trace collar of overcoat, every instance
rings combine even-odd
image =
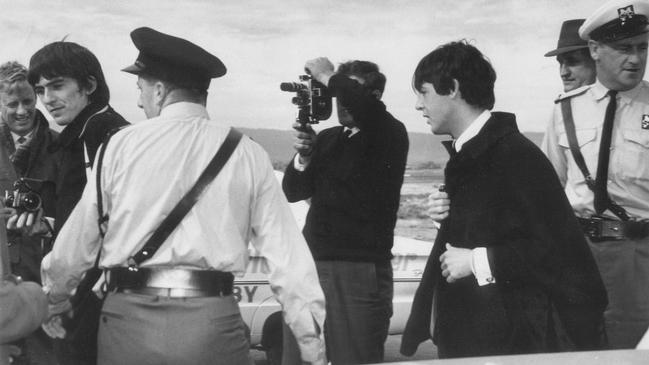
[[[52,149],[55,151],[61,148],[70,146],[76,139],[80,138],[84,131],[89,118],[107,106],[105,105],[100,105],[92,103],[85,107],[69,125],[68,125],[60,132],[58,140],[54,145]]]
[[[461,161],[467,159],[476,159],[488,150],[492,146],[498,142],[503,137],[513,133],[518,133],[515,115],[511,113],[501,112],[492,112],[492,116],[476,136],[465,143],[459,153],[456,153],[452,146],[452,141],[446,141],[442,142],[445,147],[453,159],[457,158]]]

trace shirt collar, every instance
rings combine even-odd
[[[162,109],[160,113],[160,117],[168,118],[173,119],[177,117],[201,117],[209,119],[208,113],[206,109],[202,104],[187,102],[177,102],[166,106]]]
[[[25,140],[23,143],[23,144],[28,143],[31,139],[34,133],[35,128],[33,128],[29,133],[23,136],[25,139]],[[14,145],[17,146],[21,143],[18,142],[18,140],[21,136],[17,134],[13,132],[11,132],[12,137],[14,142]]]
[[[628,104],[636,98],[645,84],[644,82],[641,82],[633,88],[629,90],[623,91],[618,92],[620,104]],[[595,100],[600,101],[606,97],[609,89],[602,84],[598,79],[592,86],[591,89]]]
[[[478,134],[485,124],[491,117],[491,112],[488,110],[484,110],[461,134],[455,141],[454,146],[455,150],[458,152],[461,150],[463,145]]]
[[[348,128],[350,127],[344,127],[342,132],[351,131],[349,135],[348,134],[348,138],[350,138],[356,134],[356,133],[360,132],[360,129],[358,127],[354,127]]]

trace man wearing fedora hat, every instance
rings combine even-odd
[[[548,57],[556,56],[560,68],[560,74],[564,87],[564,92],[568,92],[577,88],[594,83],[596,78],[595,64],[590,55],[587,42],[579,37],[578,32],[579,27],[583,24],[584,19],[572,19],[563,22],[560,33],[557,48],[548,52],[543,56]]]
[[[52,304],[63,303],[74,289],[83,270],[92,265],[101,249],[98,266],[107,272],[107,292],[100,323],[98,345],[98,364],[250,364],[249,343],[233,290],[233,275],[244,273],[248,259],[248,242],[252,244],[266,260],[270,284],[283,308],[285,320],[297,339],[303,362],[325,364],[323,329],[325,315],[324,299],[312,257],[274,174],[268,155],[258,144],[224,124],[209,119],[206,108],[207,92],[211,79],[223,76],[227,69],[218,58],[189,41],[144,27],[133,30],[131,37],[139,52],[137,60],[122,71],[137,75],[140,92],[138,103],[149,119],[114,134],[100,151],[93,172],[94,184],[88,184],[82,198],[59,235],[53,250],[43,261],[45,289]]]
[[[588,42],[590,53],[596,64],[597,80],[594,84],[565,94],[557,100],[542,146],[558,173],[574,211],[578,217],[597,263],[608,293],[609,303],[605,313],[605,325],[610,348],[634,348],[649,326],[649,82],[643,80],[647,61],[649,0],[612,0],[605,3],[590,16],[579,29],[579,36]]]

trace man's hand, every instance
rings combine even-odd
[[[328,58],[324,57],[321,57],[307,61],[305,65],[305,69],[310,73],[312,77],[326,86],[328,86],[328,82],[330,77],[334,74],[334,66]]]
[[[455,248],[447,242],[446,247],[447,251],[440,256],[442,275],[446,278],[447,282],[452,283],[462,278],[472,275],[471,262],[472,264],[473,253],[471,249]]]
[[[427,211],[428,214],[431,219],[436,222],[441,223],[441,221],[448,217],[449,213],[450,205],[450,201],[446,192],[437,190],[430,194],[428,198],[428,203],[429,207]]]
[[[308,123],[305,130],[300,123],[296,122],[293,124],[293,128],[296,130],[295,135],[294,149],[299,153],[300,157],[300,163],[306,164],[310,161],[310,157],[313,150],[313,146],[316,138],[316,133]]]
[[[48,306],[48,315],[46,320],[41,326],[48,336],[52,338],[64,338],[66,334],[66,330],[63,326],[62,316],[71,316],[71,304],[69,300],[64,300],[54,304],[50,303]]]
[[[66,331],[62,324],[62,319],[60,315],[56,315],[47,319],[41,326],[45,333],[50,337],[54,339],[58,338],[61,339],[65,338]]]
[[[6,228],[12,230],[21,230],[28,235],[40,235],[45,234],[49,231],[49,227],[43,222],[43,210],[41,209],[35,212],[29,212],[25,211],[19,213],[13,208],[14,214],[7,219]],[[7,210],[12,208],[3,208]]]

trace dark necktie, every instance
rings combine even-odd
[[[610,99],[606,109],[599,152],[594,195],[594,205],[596,213],[600,214],[607,209],[609,197],[607,190],[608,172],[611,140],[616,108],[617,104],[616,99],[617,91],[611,89],[608,93]]]
[[[23,136],[20,136],[17,140],[18,144],[23,144],[26,140],[27,139]]]

